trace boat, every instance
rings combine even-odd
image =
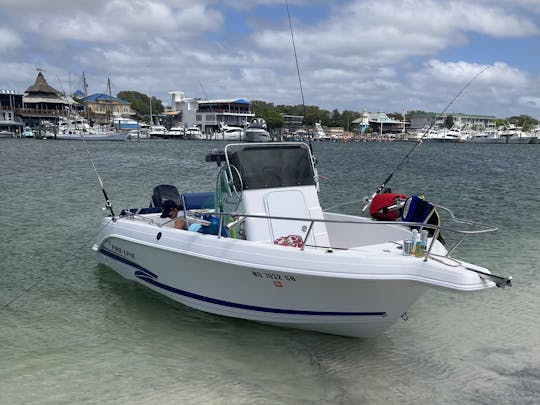
[[[30,127],[26,126],[23,129],[22,133],[22,137],[27,138],[33,138],[34,136],[34,132]]]
[[[133,129],[128,131],[128,139],[133,140],[150,139],[150,135],[148,129],[144,129],[141,128],[137,129]]]
[[[15,133],[11,131],[5,130],[0,130],[0,138],[11,138],[15,137]]]
[[[139,122],[133,119],[129,118],[123,117],[117,113],[113,113],[113,125],[116,130],[125,130],[129,131],[132,130],[137,130],[141,128],[141,126]]]
[[[537,143],[538,136],[532,131],[530,132],[524,132],[521,127],[519,127],[513,124],[507,124],[501,131],[500,136],[503,140],[503,143],[512,144],[522,144]]]
[[[299,129],[293,132],[293,140],[297,141],[300,140],[300,141],[307,140],[309,137],[309,132],[303,129]]]
[[[456,244],[463,243],[463,238],[494,231],[494,227],[460,219],[456,224],[467,224],[465,231],[432,224],[433,213],[447,211],[413,195],[405,199],[388,198],[389,192],[380,194],[386,205],[375,195],[370,206],[371,218],[323,211],[318,198],[318,177],[310,147],[302,142],[228,143],[223,150],[215,150],[207,154],[205,160],[218,164],[214,190],[179,193],[175,185],[159,185],[154,188],[149,207],[126,208],[116,215],[107,199],[110,215],[101,222],[93,247],[98,261],[124,277],[185,305],[205,312],[279,326],[354,337],[370,337],[382,333],[407,313],[411,305],[429,289],[468,293],[511,285],[511,277],[493,275],[488,269],[453,257],[451,253],[456,246],[445,246],[441,234],[455,231],[461,238]],[[163,202],[168,200],[182,205],[190,230],[175,229],[172,223],[175,219],[161,218]],[[403,217],[402,221],[397,220],[398,205]]]
[[[467,139],[466,142],[479,143],[503,143],[505,142],[503,138],[501,138],[499,130],[490,128],[472,133]]]
[[[195,125],[193,125],[185,129],[185,139],[192,140],[202,140],[206,139],[206,138],[199,127]]]
[[[314,124],[315,128],[315,132],[313,138],[313,140],[320,141],[329,141],[333,139],[328,135],[327,135],[322,127],[321,123],[317,122]]]
[[[244,139],[244,132],[243,128],[235,126],[231,126],[226,124],[221,123],[219,126],[219,131],[216,135],[216,140],[233,141],[240,141]]]
[[[451,129],[443,128],[432,130],[426,132],[423,138],[424,141],[429,142],[458,142],[460,143],[465,141],[466,137],[459,129],[455,128],[449,128]]]
[[[172,127],[171,127],[168,132],[168,137],[174,139],[184,139],[185,137],[185,128],[181,125],[177,125]]]
[[[77,132],[65,133],[59,133],[55,135],[54,139],[61,140],[74,140],[97,141],[123,141],[128,139],[129,135],[127,132],[101,131],[97,130],[97,131],[82,132],[82,131]]]
[[[151,125],[149,131],[149,136],[152,138],[166,138],[168,134],[168,132],[165,126],[161,125]]]
[[[73,115],[66,117],[60,117],[55,133],[52,138],[59,140],[71,140],[100,141],[122,141],[128,139],[129,135],[127,131],[118,131],[111,129],[108,127],[91,127],[85,118]]]
[[[86,133],[90,132],[90,126],[87,120],[79,115],[70,114],[67,116],[63,116],[59,117],[56,129],[57,134],[73,134]]]
[[[245,128],[245,135],[244,140],[247,142],[268,142],[270,139],[270,135],[267,130],[267,126],[266,121],[262,118],[256,118]]]

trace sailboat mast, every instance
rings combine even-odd
[[[153,125],[152,107],[152,97],[150,94],[149,99],[149,109],[150,123],[150,127],[154,126]]]
[[[90,109],[89,109],[87,97],[88,97],[88,86],[86,80],[85,74],[83,71],[82,78],[83,86],[85,101],[85,107],[88,124],[90,124]]]
[[[111,120],[112,108],[112,100],[111,87],[110,78],[108,78],[107,87],[108,85],[109,103],[109,113],[108,118],[109,126],[112,126]]]

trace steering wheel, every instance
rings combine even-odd
[[[243,182],[239,170],[233,165],[226,164],[221,166],[218,172],[216,183],[216,211],[224,212],[226,206],[228,212],[234,212],[238,207],[242,199]]]

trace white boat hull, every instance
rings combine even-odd
[[[57,134],[54,139],[63,140],[80,140],[91,141],[122,141],[127,139],[129,135],[123,131],[119,133],[103,134],[97,133],[99,134]]]
[[[411,256],[403,256],[395,243],[383,243],[379,246],[329,252],[319,248],[307,248],[303,250],[261,242],[253,242],[162,227],[143,221],[122,218],[114,221],[107,219],[94,247],[98,254],[98,260],[118,273],[176,301],[196,309],[211,313],[289,327],[347,336],[367,337],[379,334],[392,325],[430,287],[470,291],[492,287],[493,283],[482,280],[474,273],[449,267],[434,261],[427,262]],[[387,250],[389,259],[382,263],[380,253]]]
[[[356,337],[369,337],[381,333],[399,319],[429,287],[463,292],[478,291],[493,287],[510,285],[511,278],[493,275],[486,269],[451,258],[438,237],[441,228],[436,226],[430,239],[428,230],[422,230],[418,242],[416,226],[429,227],[428,217],[422,218],[418,212],[432,216],[436,207],[416,196],[409,197],[401,209],[409,222],[375,221],[369,218],[324,212],[318,198],[313,158],[307,143],[275,143],[258,144],[228,144],[223,151],[215,150],[205,156],[205,161],[219,164],[216,192],[179,193],[175,186],[163,184],[153,189],[151,209],[125,211],[118,217],[104,219],[93,248],[98,253],[98,260],[122,275],[185,305],[211,313],[283,326]],[[167,217],[166,206],[177,205],[176,201],[159,206],[165,195],[181,202],[188,221],[200,222],[202,233],[173,228],[173,220],[161,219],[162,208]],[[492,231],[496,228],[460,219],[468,228],[464,235]],[[403,249],[411,244],[417,246],[415,255],[403,254]],[[381,199],[393,205],[398,204],[393,196],[383,195]],[[470,230],[469,225],[481,228]]]
[[[245,130],[245,141],[248,142],[267,142],[270,140],[270,136],[269,132],[263,129],[249,129],[249,128]]]

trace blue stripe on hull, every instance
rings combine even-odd
[[[141,280],[167,291],[189,298],[213,304],[227,307],[260,312],[281,314],[298,315],[329,316],[373,316],[384,317],[388,314],[385,312],[350,312],[328,311],[313,311],[273,308],[248,305],[226,301],[204,296],[175,288],[157,281],[157,276],[153,273],[139,265],[102,247],[99,251],[105,255],[137,269],[135,276]]]

